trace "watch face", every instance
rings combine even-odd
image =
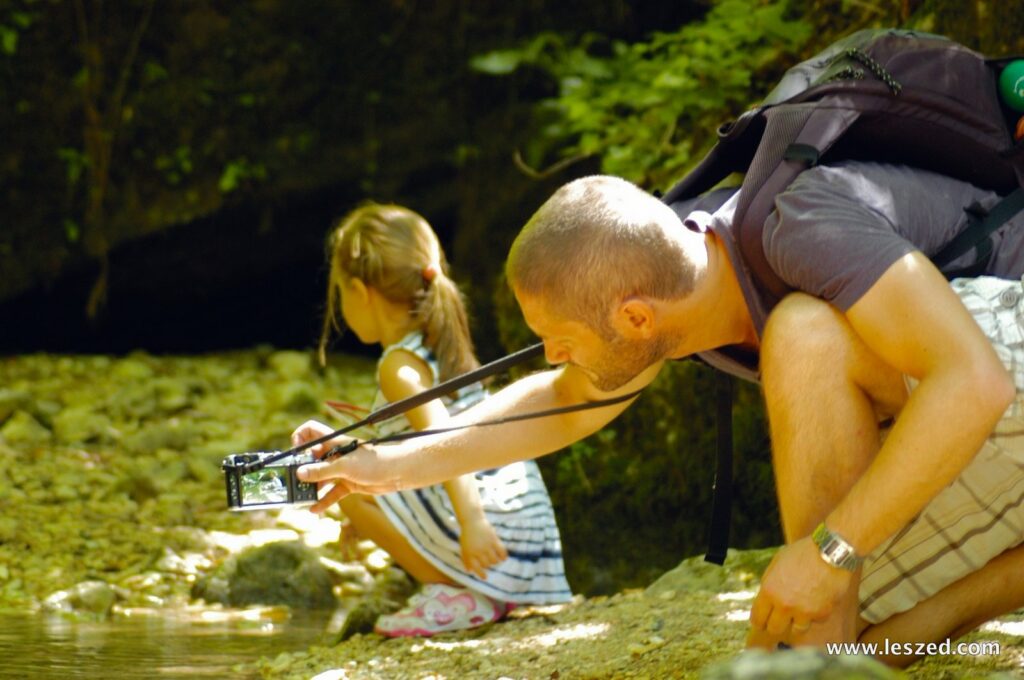
[[[861,561],[850,544],[837,535],[831,532],[821,524],[814,532],[813,539],[819,550],[821,556],[824,561],[833,566],[855,572]]]

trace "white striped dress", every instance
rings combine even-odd
[[[522,604],[548,604],[568,601],[572,595],[565,577],[560,536],[549,497],[536,463],[530,460],[474,474],[486,517],[507,549],[508,558],[486,570],[486,581],[466,571],[462,563],[459,539],[460,529],[451,501],[442,485],[375,496],[377,503],[390,522],[423,557],[457,583],[500,601]],[[414,332],[384,350],[381,360],[392,351],[404,349],[422,358],[432,370],[436,384],[438,377],[437,361],[425,346],[421,332]],[[454,414],[487,397],[483,387],[477,383],[459,390],[452,400],[445,400],[450,413]],[[381,435],[410,428],[406,416],[399,416],[377,426]],[[379,391],[374,406],[374,411],[387,403]]]

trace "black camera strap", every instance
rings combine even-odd
[[[259,470],[272,463],[362,427],[377,423],[403,413],[433,400],[543,354],[543,343],[536,343],[464,374],[443,382],[416,395],[388,404],[358,421],[292,448],[243,466],[241,472],[247,473]],[[639,391],[604,400],[583,403],[541,411],[512,415],[492,420],[450,427],[397,433],[364,441],[356,440],[330,450],[328,456],[335,456],[350,452],[364,444],[374,444],[398,441],[474,427],[495,425],[613,405],[634,398],[639,395]]]
[[[345,445],[337,446],[329,450],[325,457],[332,457],[348,453],[365,444],[371,444],[388,443],[456,431],[473,427],[492,426],[525,420],[608,406],[630,400],[638,396],[643,389],[608,399],[575,404],[544,410],[504,416],[499,418],[454,426],[413,431],[405,431],[366,440],[354,440]]]

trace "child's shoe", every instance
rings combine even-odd
[[[393,614],[382,616],[378,619],[374,629],[379,634],[390,637],[430,636],[438,633],[468,629],[499,620],[514,608],[514,604],[501,602],[466,588],[437,584],[426,584],[421,591],[410,598],[405,608]]]

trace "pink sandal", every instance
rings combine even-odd
[[[393,614],[380,617],[375,625],[374,632],[389,637],[431,636],[438,633],[469,629],[499,620],[514,608],[514,604],[501,602],[466,588],[437,584],[426,584],[420,592],[412,596],[403,609]]]

